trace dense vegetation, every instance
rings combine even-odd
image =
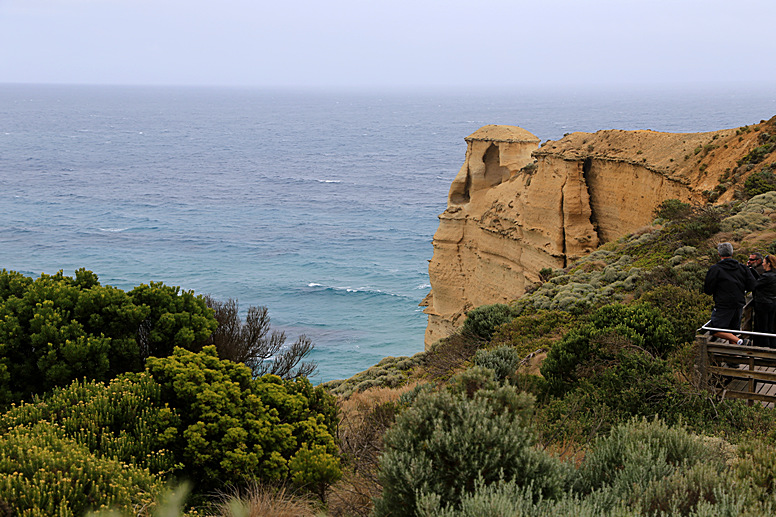
[[[671,199],[661,205],[654,225],[605,246],[566,269],[541,271],[543,282],[512,303],[483,306],[471,311],[461,331],[412,358],[391,358],[349,380],[328,385],[349,402],[343,404],[346,446],[359,433],[375,436],[370,462],[347,450],[350,469],[340,484],[373,496],[376,504],[367,511],[350,502],[349,514],[386,516],[527,515],[763,515],[776,510],[776,416],[771,409],[734,400],[720,400],[701,383],[696,370],[695,330],[709,318],[712,300],[701,291],[705,270],[716,261],[716,242],[733,241],[740,260],[752,251],[773,252],[771,238],[776,227],[776,192],[771,191],[729,206],[694,207]]]
[[[774,252],[772,238],[776,225],[776,192],[770,190],[747,201],[720,207],[695,207],[669,199],[657,210],[655,224],[605,246],[565,269],[541,271],[542,282],[514,302],[472,309],[462,330],[412,358],[389,358],[351,379],[313,388],[306,376],[315,366],[301,361],[311,345],[303,336],[286,347],[284,334],[271,332],[265,308],[251,308],[242,320],[236,301],[218,302],[154,282],[127,292],[100,284],[94,274],[81,269],[71,278],[60,273],[33,279],[5,270],[0,275],[0,403],[0,515],[80,515],[112,508],[120,515],[325,515],[336,516],[765,515],[776,511],[776,418],[771,408],[718,398],[703,385],[696,372],[695,330],[707,320],[712,300],[700,292],[704,274],[716,258],[716,242],[733,241],[738,259],[753,251]]]
[[[0,416],[0,515],[5,507],[15,515],[82,515],[89,509],[117,507],[136,513],[147,513],[159,503],[166,483],[188,483],[193,503],[204,504],[208,494],[263,483],[286,482],[319,495],[342,474],[334,433],[337,412],[333,397],[294,369],[312,346],[304,336],[288,349],[278,350],[286,336],[270,330],[265,308],[250,307],[244,326],[235,313],[228,314],[230,338],[216,332],[217,322],[211,300],[156,282],[127,291],[100,285],[95,274],[82,269],[70,278],[61,272],[32,279],[4,269],[0,274],[0,402],[4,411]],[[281,357],[271,375],[258,358],[267,358],[267,349]],[[236,361],[218,357],[241,351]],[[313,369],[302,362],[304,372]]]

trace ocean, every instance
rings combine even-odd
[[[311,357],[319,364],[314,383],[348,377],[390,356],[410,355],[422,351],[426,319],[418,305],[430,288],[427,271],[438,214],[445,209],[448,189],[466,155],[464,138],[485,124],[519,125],[544,140],[561,138],[567,132],[607,129],[649,129],[674,132],[708,131],[756,123],[776,114],[776,88],[699,88],[639,90],[578,90],[570,89],[485,92],[409,92],[277,91],[229,88],[82,86],[0,84],[0,267],[35,276],[84,267],[97,273],[102,283],[126,289],[155,280],[220,299],[236,298],[244,311],[251,305],[267,305],[275,329],[285,331],[290,342],[303,333],[316,344]]]

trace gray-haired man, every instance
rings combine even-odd
[[[714,305],[709,326],[713,328],[739,330],[740,326],[742,310],[745,303],[745,293],[753,289],[756,281],[750,269],[732,258],[733,250],[732,244],[725,242],[718,245],[719,262],[712,266],[707,273],[704,284],[704,292],[714,297]],[[735,344],[743,344],[743,341],[731,332],[718,331],[711,334],[714,336],[723,339]]]

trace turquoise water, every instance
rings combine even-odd
[[[84,267],[96,272],[103,283],[127,289],[153,279],[219,298],[236,297],[242,306],[267,305],[275,327],[286,332],[291,340],[303,333],[315,342],[314,359],[320,363],[316,381],[347,377],[387,357],[421,352],[426,319],[417,305],[428,292],[427,262],[432,256],[431,240],[451,182],[463,162],[466,147],[463,138],[487,123],[520,125],[543,140],[560,138],[566,132],[616,128],[687,132],[714,130],[758,122],[776,113],[776,96],[769,91],[603,92],[503,92],[496,94],[409,93],[282,92],[223,89],[0,85],[0,266],[33,276]]]

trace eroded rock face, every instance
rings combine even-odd
[[[426,346],[449,334],[462,323],[467,311],[479,305],[511,301],[523,294],[528,286],[540,280],[539,271],[543,268],[561,268],[605,242],[618,238],[651,222],[656,208],[665,199],[700,202],[719,184],[720,175],[756,144],[743,139],[733,130],[694,134],[673,134],[650,131],[624,131],[616,130],[571,134],[558,141],[539,146],[539,139],[524,129],[508,126],[485,126],[468,137],[465,162],[451,185],[447,209],[439,216],[440,224],[433,240],[434,253],[428,269],[432,288],[422,304],[429,318],[425,339]],[[718,199],[723,202],[732,195],[732,190]]]

